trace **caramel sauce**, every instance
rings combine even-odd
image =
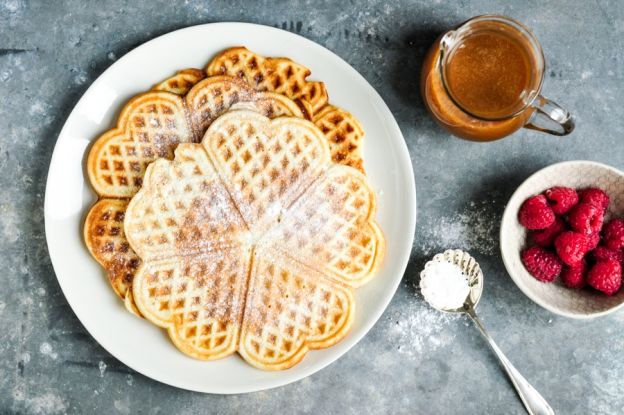
[[[522,109],[524,105],[523,98],[525,91],[530,90],[531,74],[531,58],[525,46],[515,39],[503,33],[488,32],[474,34],[468,37],[452,52],[447,61],[445,76],[450,94],[459,106],[476,116],[488,119],[503,118],[509,116]]]

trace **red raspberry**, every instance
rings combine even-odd
[[[585,234],[599,233],[602,228],[604,217],[604,212],[598,207],[584,202],[575,206],[570,212],[568,217],[570,225],[575,231]]]
[[[622,268],[619,262],[612,260],[598,261],[588,273],[587,280],[588,284],[594,288],[608,295],[612,295],[620,289],[622,281]]]
[[[556,251],[560,259],[566,264],[570,266],[577,265],[583,258],[588,251],[588,245],[587,236],[576,232],[569,231],[565,231],[556,238],[554,243]]]
[[[564,221],[560,217],[556,217],[555,221],[552,225],[547,228],[543,230],[532,231],[530,235],[531,240],[537,245],[543,247],[551,247],[556,237],[562,232],[567,229]]]
[[[555,220],[555,215],[546,198],[544,195],[537,195],[526,200],[521,207],[519,213],[519,222],[525,227],[530,230],[543,229],[547,228],[553,224]]]
[[[564,267],[561,276],[563,282],[566,286],[570,288],[577,289],[583,288],[586,284],[585,278],[587,269],[587,264],[585,261],[581,261],[577,265],[569,267]]]
[[[524,265],[528,272],[538,280],[544,282],[552,282],[558,277],[562,269],[562,264],[555,254],[540,247],[531,247],[522,252],[521,258]]]
[[[609,196],[602,190],[598,188],[589,188],[578,191],[578,195],[581,202],[592,204],[600,208],[605,212],[609,204],[610,200]]]
[[[587,235],[587,250],[590,251],[594,250],[599,244],[601,240],[601,237],[599,233],[592,233],[594,234]]]
[[[566,187],[553,187],[553,188],[546,190],[544,194],[549,201],[550,205],[553,210],[555,214],[562,215],[566,213],[579,202],[579,198],[577,193],[574,189]]]
[[[621,263],[624,263],[624,253],[620,250],[612,250],[605,247],[600,246],[595,249],[592,253],[595,260],[598,261],[611,260],[615,260]]]
[[[603,232],[604,239],[604,243],[606,247],[612,250],[618,250],[624,247],[624,219],[614,219],[605,225]]]

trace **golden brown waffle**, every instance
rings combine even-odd
[[[202,359],[216,359],[238,351],[251,365],[268,370],[284,369],[296,364],[308,350],[332,345],[345,336],[351,325],[354,305],[351,290],[369,279],[383,257],[383,237],[374,220],[375,198],[363,175],[352,168],[334,165],[330,159],[328,144],[320,130],[310,122],[295,118],[269,119],[253,111],[236,110],[225,113],[209,126],[201,145],[183,144],[178,147],[173,161],[159,160],[148,166],[143,187],[128,205],[124,224],[128,240],[143,262],[133,281],[133,296],[139,311],[149,320],[167,329],[175,345],[186,354]]]
[[[224,357],[235,352],[239,335],[245,284],[249,265],[242,252],[223,250],[216,254],[191,256],[181,259],[175,258],[159,261],[151,261],[141,268],[135,278],[133,289],[134,293],[140,293],[136,301],[144,317],[154,323],[167,329],[170,337],[176,346],[187,355],[200,359],[210,360]]]
[[[131,247],[126,250],[127,244],[123,230],[123,224],[115,220],[115,215],[97,216],[95,210],[112,209],[121,214],[125,212],[126,198],[131,197],[139,188],[146,166],[164,149],[169,159],[176,144],[176,139],[164,147],[156,141],[150,141],[150,137],[164,138],[178,134],[176,130],[169,131],[149,128],[145,131],[135,128],[127,128],[134,131],[130,135],[115,129],[104,134],[94,145],[89,158],[89,165],[101,165],[99,176],[94,174],[93,185],[101,199],[88,216],[85,225],[85,239],[92,254],[107,271],[115,292],[122,297],[127,308],[138,315],[130,287],[135,270],[123,264],[135,264],[137,257]],[[211,121],[230,105],[229,109],[248,109],[257,111],[269,117],[290,116],[302,117],[314,121],[324,132],[329,141],[332,159],[336,162],[363,169],[358,147],[364,134],[357,120],[350,113],[327,104],[314,118],[312,105],[306,100],[300,99],[295,102],[281,94],[270,92],[255,92],[242,82],[224,76],[214,76],[207,79],[205,72],[198,69],[184,69],[153,87],[153,91],[185,96],[200,80],[205,82],[181,102],[184,107],[189,102],[197,104],[199,128],[191,125],[192,141],[198,140]],[[135,119],[146,118],[152,125],[149,100],[143,100],[143,107],[131,109],[130,102],[121,113],[129,112]],[[118,235],[98,235],[94,232],[97,227],[105,229],[121,229]],[[179,100],[166,95],[169,101],[163,100],[165,107],[172,99],[180,121]],[[182,134],[188,134],[188,125],[181,129]],[[112,252],[105,252],[104,247],[114,246]],[[89,173],[98,171],[88,167]],[[200,104],[203,96],[206,100]]]
[[[204,139],[203,144],[209,152],[219,174],[225,182],[225,186],[236,203],[238,209],[246,222],[255,227],[255,232],[263,232],[266,226],[272,223],[319,174],[329,161],[329,152],[323,136],[316,140],[319,130],[311,123],[301,119],[289,118],[277,118],[267,126],[266,118],[254,112],[241,111],[236,114],[219,118],[210,128],[212,135]]]
[[[306,112],[300,101],[296,103],[283,95],[269,92],[260,93],[253,94],[253,99],[249,101],[238,101],[229,108],[234,109],[248,109],[253,110],[272,118],[283,116],[293,116],[312,120],[312,115],[310,111]],[[195,85],[206,77],[206,73],[200,69],[183,69],[173,76],[154,86],[151,90],[157,90],[174,93],[183,96],[187,94]],[[218,84],[222,84],[228,81],[220,76],[214,76],[206,83],[210,85],[207,89],[210,95],[206,96],[215,104],[215,95],[221,95]],[[207,91],[196,91],[195,94],[205,94]],[[245,94],[250,95],[250,91],[245,88]],[[242,94],[237,97],[240,99]]]
[[[304,100],[297,100],[296,102],[299,106],[301,110],[304,115],[304,118],[313,121],[314,119],[314,111],[312,106],[308,101]]]
[[[206,77],[205,72],[199,69],[189,68],[178,71],[174,76],[173,76],[152,87],[152,90],[164,91],[176,94],[182,96],[186,95],[193,86]]]
[[[191,89],[184,99],[198,142],[212,121],[236,104],[244,105],[248,108],[272,117],[287,116],[303,117],[302,112],[294,102],[278,94],[258,93],[242,80],[227,76],[212,76],[201,81]]]
[[[97,140],[90,151],[87,168],[90,180],[98,195],[106,197],[131,197],[141,185],[144,172],[147,164],[159,157],[172,158],[173,151],[180,142],[199,141],[209,123],[236,103],[246,102],[249,108],[254,108],[268,116],[303,116],[297,105],[282,96],[271,94],[258,94],[242,81],[229,77],[221,76],[208,78],[195,85],[184,99],[170,92],[152,91],[139,95],[131,100],[123,109],[119,119],[117,128],[108,131]],[[190,124],[186,113],[190,114]]]
[[[303,117],[303,113],[293,101],[279,94],[256,92],[241,80],[224,76],[208,78],[194,87],[185,99],[173,94],[183,92],[204,76],[199,70],[184,70],[155,86],[155,90],[133,98],[123,109],[117,127],[103,134],[94,144],[89,154],[87,168],[91,183],[101,199],[92,209],[85,222],[84,235],[89,251],[106,270],[115,292],[123,298],[128,309],[136,313],[133,300],[129,290],[135,269],[129,269],[127,264],[134,264],[137,258],[133,250],[129,248],[123,230],[123,222],[116,219],[118,215],[123,216],[128,200],[141,186],[146,166],[159,157],[171,159],[178,142],[197,141],[212,120],[232,107],[252,109],[270,117],[287,116]],[[193,110],[197,124],[189,122],[187,101],[195,106]]]
[[[285,255],[293,256],[310,268],[316,269],[341,281],[352,286],[360,286],[367,282],[374,274],[375,270],[384,254],[384,237],[374,221],[375,207],[375,198],[368,185],[364,176],[346,168],[333,168],[306,191],[306,198],[299,199],[284,215],[280,222],[266,238],[277,242],[275,249],[282,250]]]
[[[364,173],[363,162],[360,149],[364,135],[364,131],[358,120],[350,113],[332,105],[326,105],[323,109],[314,116],[314,123],[323,132],[329,143],[333,161],[340,164],[344,164],[356,168]]]
[[[310,103],[313,113],[318,111],[329,101],[325,85],[321,82],[312,82],[305,79],[311,74],[309,69],[287,58],[265,58],[256,54],[244,47],[233,47],[223,51],[214,58],[206,68],[206,72],[209,76],[222,75],[229,75],[244,79],[254,88],[261,91],[277,92],[294,100],[302,99]]]
[[[297,99],[296,103],[299,109],[293,108],[293,101],[280,94],[274,93],[265,93],[268,99],[257,99],[253,102],[246,102],[235,104],[232,109],[250,109],[257,110],[261,106],[259,112],[272,118],[282,115],[291,115],[301,117],[313,121],[323,132],[329,143],[333,161],[337,163],[352,166],[364,172],[360,149],[365,133],[359,121],[350,113],[333,105],[328,104],[315,114],[312,105],[306,100]],[[177,93],[183,95],[206,75],[197,69],[187,69],[179,72],[174,76],[162,82],[153,88],[160,90]],[[182,89],[180,85],[186,86]]]
[[[125,236],[124,227],[124,219],[128,200],[102,199],[95,204],[90,210],[85,224],[84,235],[87,247],[93,256],[107,271],[112,287],[120,297],[124,299],[131,286],[133,277],[141,262],[139,258],[131,248]]]
[[[355,306],[350,288],[330,282],[324,276],[284,257],[275,260],[269,255],[265,256],[261,254],[254,258],[253,267],[249,282],[249,289],[246,299],[246,308],[240,336],[239,351],[246,361],[259,368],[273,370],[287,369],[300,361],[310,349],[319,349],[329,347],[341,340],[348,332],[351,327]]]
[[[132,98],[124,107],[118,121],[117,128],[108,131],[97,140],[90,151],[87,163],[87,169],[90,181],[98,195],[109,197],[130,197],[140,188],[145,169],[150,162],[160,157],[172,158],[174,150],[178,143],[192,141],[193,137],[188,124],[186,112],[182,98],[174,94],[160,91],[151,91]]]

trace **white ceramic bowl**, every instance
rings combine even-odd
[[[549,166],[533,174],[517,189],[506,206],[501,225],[500,242],[503,261],[510,276],[523,293],[539,305],[554,313],[571,318],[590,318],[608,314],[624,306],[624,288],[613,296],[609,297],[590,289],[572,290],[558,282],[550,283],[542,283],[530,275],[521,262],[521,252],[526,245],[526,229],[518,222],[518,212],[522,204],[527,198],[540,193],[553,186],[566,186],[574,188],[599,187],[609,194],[611,201],[606,219],[614,217],[624,217],[624,172],[606,165],[590,161],[568,161]]]

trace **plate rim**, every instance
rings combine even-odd
[[[299,381],[323,369],[340,358],[362,340],[379,320],[394,296],[405,274],[410,257],[416,230],[417,201],[416,196],[416,183],[413,166],[407,144],[394,115],[379,93],[375,89],[361,74],[346,61],[329,49],[301,35],[270,26],[244,22],[228,21],[194,25],[185,27],[159,35],[137,46],[125,54],[112,64],[95,79],[74,105],[57,137],[47,173],[44,200],[44,217],[46,244],[56,279],[66,300],[74,314],[91,337],[109,354],[136,372],[161,383],[181,389],[210,394],[239,394],[271,389]],[[232,389],[211,388],[212,390],[194,386],[191,381],[180,382],[168,380],[153,372],[144,368],[138,369],[125,358],[112,353],[106,339],[94,334],[94,330],[87,326],[76,311],[77,305],[71,301],[66,292],[70,288],[58,277],[53,253],[57,250],[52,247],[49,235],[51,232],[48,217],[50,198],[48,192],[50,188],[50,171],[57,162],[59,141],[67,132],[69,121],[75,114],[77,109],[89,94],[102,82],[102,78],[117,65],[122,63],[132,55],[139,53],[163,38],[178,35],[182,32],[202,30],[206,26],[227,28],[242,27],[258,30],[264,30],[272,36],[284,36],[294,38],[308,47],[315,48],[337,61],[361,84],[368,90],[387,114],[388,128],[404,140],[398,144],[398,157],[404,165],[410,167],[411,174],[407,175],[408,188],[403,190],[408,193],[406,199],[409,204],[406,208],[409,216],[405,218],[408,236],[411,243],[403,248],[399,247],[396,260],[402,270],[402,275],[387,283],[392,285],[392,290],[388,290],[381,300],[378,309],[363,321],[361,334],[348,336],[340,342],[344,345],[343,350],[335,351],[335,357],[304,370],[299,374],[288,376],[289,371],[281,371],[286,375],[276,379],[265,380],[262,384],[251,387]],[[83,221],[86,213],[82,212]]]

